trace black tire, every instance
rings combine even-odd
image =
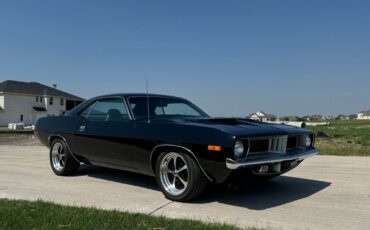
[[[70,152],[68,147],[64,140],[58,138],[54,140],[53,140],[50,146],[50,155],[49,153],[50,163],[51,167],[54,173],[59,176],[66,176],[75,174],[78,171],[80,164],[72,155]],[[58,166],[56,154],[55,152],[57,148],[61,148],[61,149],[57,151],[60,152],[64,154],[63,159],[63,164],[59,162],[59,168]],[[53,152],[54,149],[54,154]]]
[[[176,201],[182,202],[189,201],[198,197],[202,195],[207,188],[208,180],[200,168],[195,160],[188,155],[184,153],[180,152],[164,152],[157,158],[156,165],[156,179],[159,186],[165,197],[171,200]],[[161,162],[169,154],[176,154],[180,155],[185,162],[187,166],[188,173],[187,182],[187,186],[184,191],[180,194],[175,195],[168,192],[165,188],[166,185],[162,183],[160,174]]]

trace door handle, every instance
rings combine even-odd
[[[79,131],[82,132],[84,132],[86,127],[83,125],[79,127]]]

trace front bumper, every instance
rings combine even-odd
[[[287,154],[275,156],[271,156],[263,159],[253,159],[242,162],[237,162],[229,158],[226,158],[226,164],[227,168],[233,170],[241,168],[251,167],[261,165],[280,163],[286,161],[300,161],[312,156],[313,156],[319,153],[319,150],[315,149],[311,149],[306,151],[293,154]]]

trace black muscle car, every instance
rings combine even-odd
[[[161,190],[168,199],[179,201],[185,201],[195,198],[203,193],[208,183],[222,183],[230,180],[253,179],[265,180],[282,174],[294,168],[306,158],[317,154],[318,150],[314,148],[315,137],[312,133],[305,129],[285,125],[264,123],[246,119],[228,118],[212,118],[192,103],[182,98],[170,96],[148,94],[117,94],[97,97],[86,101],[64,116],[40,118],[36,125],[35,132],[42,143],[50,148],[50,165],[56,175],[69,175],[75,173],[81,163],[126,170],[148,175],[155,176]]]

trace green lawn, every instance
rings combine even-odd
[[[151,230],[158,229],[183,230],[187,229],[212,230],[210,229],[235,230],[240,228],[229,225],[204,223],[197,221],[178,219],[171,219],[163,217],[156,217],[143,214],[134,214],[126,212],[100,210],[93,208],[86,208],[57,205],[52,203],[39,201],[35,202],[0,199],[0,229],[90,229],[128,229],[133,230],[138,229]]]
[[[352,120],[350,121],[332,121],[330,126],[324,126],[312,127],[308,126],[308,130],[309,129],[315,132],[323,132],[330,137],[318,137],[316,142],[316,146],[320,149],[320,154],[327,155],[338,155],[361,156],[370,156],[370,121],[362,121]]]

